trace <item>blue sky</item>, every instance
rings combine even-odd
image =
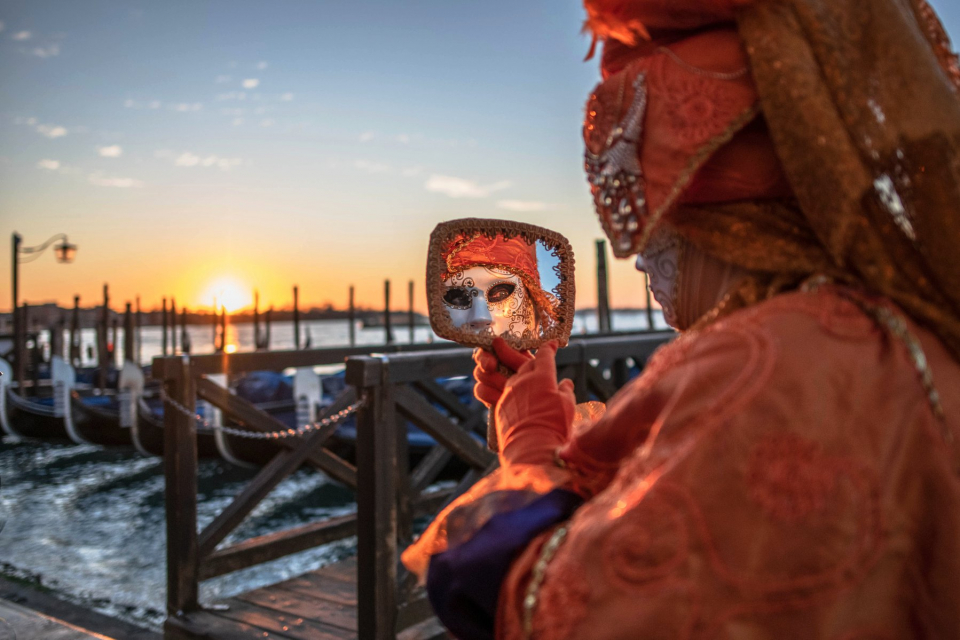
[[[191,306],[205,304],[222,287],[259,288],[266,303],[288,304],[289,287],[298,282],[305,302],[343,304],[349,284],[356,284],[361,302],[378,303],[383,279],[422,281],[428,233],[438,221],[470,216],[515,218],[556,229],[570,238],[578,257],[580,306],[593,305],[594,239],[601,237],[582,173],[580,127],[584,100],[597,79],[596,61],[582,63],[590,41],[579,33],[583,12],[579,3],[542,0],[472,2],[285,0],[281,2],[249,1],[4,0],[0,16],[0,236],[19,230],[29,246],[63,230],[80,247],[75,264],[63,266],[46,257],[22,268],[22,300],[68,302],[76,292],[93,305],[104,282],[110,282],[117,305],[139,293],[148,308],[170,293]],[[642,298],[642,282],[628,263],[619,263],[610,274],[615,305],[637,304]],[[960,33],[960,8],[935,0],[951,34]],[[0,309],[9,307],[8,277],[0,278]],[[9,245],[3,240],[0,261],[9,265]]]

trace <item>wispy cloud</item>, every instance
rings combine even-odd
[[[223,74],[216,76],[215,82],[219,84],[227,83],[231,81],[233,77],[230,75]]]
[[[254,67],[258,70],[262,70],[267,68],[269,64],[265,61],[259,61]]]
[[[242,80],[242,85],[244,89],[253,89],[259,86],[261,80],[254,78],[250,78]]]
[[[25,41],[29,40],[33,36],[32,32],[27,30],[23,30],[15,33],[10,36],[12,40],[19,41]]]
[[[99,155],[103,157],[116,158],[121,156],[123,152],[121,147],[118,145],[113,145],[109,146],[99,147],[98,150]]]
[[[362,143],[368,142],[374,139],[376,134],[372,131],[366,131],[361,133],[358,140]]]
[[[43,159],[38,162],[36,166],[41,169],[47,170],[54,171],[60,168],[61,164],[58,160],[47,159]]]
[[[0,22],[0,32],[1,32],[5,29],[5,25],[1,20]]]
[[[499,200],[496,205],[498,208],[516,212],[534,212],[555,209],[556,205],[538,201],[508,200]]]
[[[221,93],[217,95],[216,100],[220,101],[235,100],[239,100],[241,101],[246,100],[247,96],[245,92],[241,91],[230,91],[232,92]]]
[[[53,139],[67,135],[68,131],[65,127],[56,125],[40,124],[35,128],[38,132],[47,137]]]
[[[189,151],[185,151],[180,153],[170,150],[158,150],[154,155],[158,158],[172,161],[175,166],[189,168],[197,167],[204,168],[217,168],[226,171],[243,164],[243,159],[235,157],[225,157],[214,154],[201,155]]]
[[[88,181],[95,186],[119,188],[138,188],[144,186],[144,182],[140,180],[132,178],[107,175],[101,172],[95,172],[88,175]]]
[[[416,177],[422,174],[423,170],[420,166],[415,166],[413,167],[409,167],[401,170],[401,175],[404,177],[410,177],[408,178]]]
[[[168,109],[178,112],[189,112],[200,111],[203,107],[202,103],[173,103],[168,105]]]
[[[28,53],[44,59],[56,56],[60,54],[60,48],[58,44],[47,44],[49,45],[35,47],[29,50]]]
[[[271,127],[275,125],[276,124],[275,120],[270,118],[262,119],[259,123],[261,127]]]
[[[497,191],[507,188],[512,184],[508,181],[501,181],[487,185],[482,185],[475,181],[461,178],[434,174],[429,177],[424,186],[427,191],[444,194],[452,198],[484,198]]]
[[[292,101],[294,98],[294,94],[291,92],[286,92],[282,94],[281,93],[280,100],[283,101]]]

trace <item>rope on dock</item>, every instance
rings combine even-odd
[[[214,432],[218,431],[235,436],[253,439],[269,439],[274,440],[298,436],[337,424],[354,414],[366,404],[366,396],[362,397],[354,403],[333,415],[319,421],[284,430],[268,432],[251,431],[228,426],[212,424],[200,414],[193,412],[185,406],[168,395],[165,390],[161,389],[161,397],[164,403],[172,407],[185,416],[193,419],[197,422],[198,431]]]

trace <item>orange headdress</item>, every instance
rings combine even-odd
[[[536,243],[531,243],[520,236],[506,237],[499,235],[492,237],[477,232],[459,238],[451,242],[444,250],[446,270],[441,276],[444,281],[455,274],[476,266],[490,267],[508,272],[519,277],[525,286],[537,312],[544,330],[556,322],[556,310],[553,297],[542,289],[536,252]]]
[[[770,274],[765,291],[813,274],[824,274],[890,298],[939,336],[960,359],[960,261],[955,250],[960,231],[960,68],[940,23],[924,0],[586,0],[588,29],[604,41],[603,80],[589,100],[584,128],[587,169],[598,213],[616,255],[623,257],[641,250],[664,219],[701,250],[738,266]]]

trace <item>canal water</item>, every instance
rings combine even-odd
[[[164,483],[161,459],[141,456],[132,449],[105,449],[93,446],[15,440],[5,437],[0,443],[0,575],[48,590],[54,595],[141,626],[158,629],[164,618],[166,577],[165,556]],[[356,510],[352,492],[311,469],[301,469],[279,485],[227,539],[226,544]],[[200,602],[207,602],[298,575],[356,553],[354,537],[201,583]],[[216,460],[200,460],[199,471],[198,520],[201,528],[211,521],[257,472]],[[314,346],[345,344],[349,332],[345,322],[309,323]],[[614,313],[615,329],[646,328],[644,315]],[[292,326],[288,323],[274,323],[274,348],[292,347]],[[159,329],[145,326],[143,342],[144,360],[159,351]],[[383,329],[358,330],[360,344],[383,344]],[[248,341],[246,324],[235,328],[238,350],[252,349],[252,332]],[[596,327],[592,316],[578,316],[575,334]],[[426,341],[432,334],[428,327],[417,328],[416,341]],[[398,343],[410,339],[406,327],[395,329]],[[197,328],[195,352],[210,351],[199,342],[203,337]],[[658,313],[657,324],[664,327]]]

